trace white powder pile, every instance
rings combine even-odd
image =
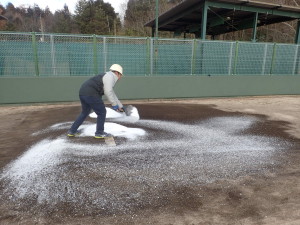
[[[125,137],[125,138],[133,140],[141,136],[143,136],[147,133],[142,129],[136,128],[130,128],[116,123],[106,122],[104,126],[104,130],[109,133],[116,137]],[[90,125],[83,125],[80,127],[81,135],[78,137],[83,136],[94,136],[96,129],[96,125],[94,124]]]
[[[106,118],[116,122],[121,122],[136,123],[140,118],[138,111],[136,107],[131,106],[130,114],[128,117],[125,113],[125,112],[122,113],[114,111],[113,109],[106,107]],[[97,114],[94,112],[89,115],[92,118],[97,118]]]

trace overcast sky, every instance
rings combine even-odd
[[[56,10],[60,10],[63,9],[64,5],[67,4],[71,13],[74,13],[75,7],[78,1],[79,0],[52,0],[48,1],[42,0],[26,0],[26,4],[24,0],[0,0],[0,2],[4,7],[10,2],[16,7],[18,7],[22,5],[27,6],[32,6],[36,3],[41,9],[45,9],[47,5],[52,12],[53,14]],[[104,0],[104,2],[110,3],[117,13],[122,13],[123,10],[121,5],[125,3],[126,4],[128,0]]]

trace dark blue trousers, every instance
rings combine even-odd
[[[91,112],[92,109],[97,115],[97,125],[95,135],[104,133],[104,126],[106,115],[106,109],[104,104],[101,98],[100,97],[92,96],[79,96],[81,103],[82,111],[75,121],[71,127],[69,131],[70,133],[75,134],[80,126]]]

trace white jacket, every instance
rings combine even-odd
[[[113,89],[113,88],[118,80],[118,76],[114,73],[112,71],[108,71],[103,77],[103,84],[104,94],[109,102],[114,106],[118,105],[120,107],[118,108],[123,108],[123,106],[122,104],[117,97]]]

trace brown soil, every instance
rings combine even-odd
[[[124,103],[132,104],[137,107],[141,118],[154,120],[175,121],[185,124],[192,124],[196,121],[202,121],[219,117],[241,116],[250,115],[259,118],[259,122],[240,135],[250,134],[268,137],[275,137],[290,143],[277,157],[279,163],[262,171],[247,173],[235,176],[223,177],[212,182],[203,182],[196,185],[188,184],[164,183],[163,187],[157,188],[156,199],[149,197],[149,201],[142,204],[135,204],[126,211],[111,212],[107,211],[84,211],[80,213],[80,209],[75,213],[67,201],[51,211],[34,206],[35,200],[26,209],[22,203],[9,202],[7,198],[0,202],[0,224],[125,224],[161,224],[170,225],[183,224],[187,225],[198,224],[281,224],[300,224],[300,118],[299,114],[300,104],[300,96],[275,96],[273,97],[232,98],[182,100],[130,101]],[[73,121],[80,111],[79,103],[69,103],[67,104],[20,106],[0,106],[0,169],[4,168],[20,156],[31,146],[49,135],[45,134],[33,136],[31,134],[57,123]],[[66,133],[66,130],[59,130],[50,134],[52,139]],[[79,141],[74,139],[74,143],[87,142],[95,143],[99,140],[85,138]],[[121,138],[116,138],[118,145],[122,146],[125,140]],[[149,195],[153,195],[154,191],[149,189]],[[113,185],[122,187],[123,183]],[[93,118],[87,121],[94,122]],[[155,141],[160,141],[157,136]]]

